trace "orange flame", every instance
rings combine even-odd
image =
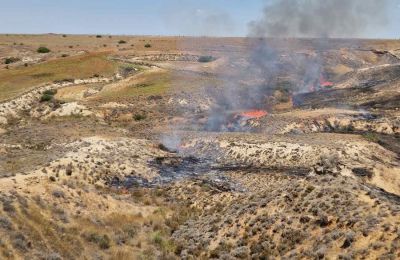
[[[260,110],[250,110],[252,111],[247,111],[240,114],[241,116],[246,117],[250,119],[255,118],[259,118],[267,115],[268,113],[266,111]]]
[[[325,79],[322,74],[320,77],[320,86],[323,87],[331,87],[335,84],[333,82],[327,81]]]

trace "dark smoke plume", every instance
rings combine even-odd
[[[388,12],[390,8],[396,8],[396,0],[272,0],[264,9],[263,18],[250,24],[250,36],[277,37],[300,37],[315,38],[326,37],[349,38],[368,37],[369,32],[383,28],[388,23]]]

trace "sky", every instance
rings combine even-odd
[[[270,0],[141,0],[18,0],[0,0],[0,6],[2,13],[0,24],[0,33],[33,33],[101,34],[140,35],[181,35],[204,36],[246,36],[248,32],[248,24],[261,17],[263,8]],[[400,38],[400,2],[398,8],[390,11],[390,22],[384,30],[375,33],[369,38]]]

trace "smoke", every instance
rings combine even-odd
[[[388,14],[390,9],[396,8],[397,0],[272,0],[264,9],[263,16],[260,20],[251,22],[249,35],[253,37],[297,37],[318,38],[322,37],[353,38],[370,37],[371,33],[374,31],[383,29],[388,23]]]
[[[171,131],[169,134],[161,136],[161,142],[165,147],[171,151],[180,151],[181,140],[181,136],[176,132],[175,133],[175,129],[171,129]]]
[[[223,110],[266,109],[271,107],[273,102],[280,102],[277,97],[281,96],[313,91],[319,88],[321,79],[325,73],[324,60],[323,56],[331,45],[330,37],[340,37],[355,38],[369,35],[370,31],[382,29],[387,23],[388,8],[397,1],[393,0],[290,0],[273,0],[267,2],[261,19],[251,22],[249,28],[249,45],[247,63],[239,72],[222,80],[226,83],[214,96],[217,105],[210,111],[208,123],[205,129],[216,130],[227,120]],[[258,78],[257,82],[250,85],[243,85],[238,83],[250,78]],[[307,38],[315,38],[311,41],[290,40],[284,41],[282,37]],[[290,78],[289,82],[283,79]]]
[[[314,91],[322,88],[321,79],[329,81],[326,70],[327,66],[325,56],[329,54],[330,49],[336,49],[338,43],[345,41],[333,40],[329,38],[353,38],[353,40],[346,40],[347,46],[354,46],[359,43],[354,38],[373,38],[376,32],[384,29],[388,22],[389,11],[392,7],[396,9],[399,0],[269,0],[264,7],[261,18],[250,23],[247,40],[245,44],[247,50],[238,54],[227,47],[218,46],[218,50],[226,61],[221,71],[217,73],[219,81],[223,83],[209,88],[201,95],[214,101],[213,105],[206,115],[207,121],[203,129],[213,131],[248,131],[249,128],[240,126],[234,127],[228,126],[232,120],[232,114],[246,110],[269,110],[276,104],[289,102],[292,97],[297,103],[302,101],[295,96],[299,93]],[[227,35],[230,28],[230,18],[217,12],[203,11],[186,12],[183,13],[189,16],[181,26],[187,26],[187,30],[203,31],[197,26],[201,24],[204,28],[206,34],[211,35],[215,32],[219,35]],[[172,142],[168,140],[170,147],[175,147],[179,142],[179,138],[174,137]],[[196,124],[193,128],[198,129]]]

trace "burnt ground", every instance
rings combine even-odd
[[[92,75],[88,67],[88,78],[59,80],[46,86],[32,85],[20,95],[0,103],[0,258],[61,259],[264,259],[273,258],[320,259],[396,259],[400,257],[400,168],[399,53],[400,43],[396,41],[331,40],[322,50],[314,40],[291,40],[287,42],[271,39],[266,44],[276,50],[279,56],[265,67],[279,69],[278,74],[258,68],[254,60],[254,41],[237,38],[229,39],[126,37],[126,46],[116,46],[119,39],[104,37],[94,40],[93,36],[48,36],[19,36],[24,45],[12,45],[15,36],[0,36],[6,44],[1,46],[0,55],[6,57],[10,50],[20,58],[30,58],[28,68],[58,61],[64,53],[84,62],[102,53],[102,64],[110,65],[104,75]],[[0,69],[5,81],[16,70],[21,70],[21,83],[32,79],[24,65],[18,62]],[[310,74],[299,60],[310,59],[312,65],[316,54],[319,58],[320,74]],[[37,43],[49,45],[53,52],[40,56],[34,52]],[[199,62],[200,56],[214,56],[208,63]],[[146,42],[151,42],[151,49],[143,48]],[[320,75],[330,84],[323,86]],[[81,50],[91,54],[82,56]]]

